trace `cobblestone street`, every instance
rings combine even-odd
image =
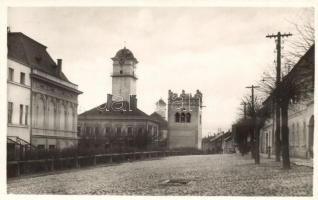
[[[253,160],[248,156],[242,157],[238,155],[224,155],[211,155],[181,156],[167,157],[155,160],[150,160],[131,162],[108,166],[100,166],[75,170],[70,170],[51,175],[25,177],[9,180],[7,191],[11,194],[79,194],[138,195],[239,195],[249,196],[251,195],[290,196],[312,196],[313,174],[313,169],[305,166],[292,165],[292,169],[288,171],[281,170],[280,164],[268,159],[262,159],[259,166],[254,165]]]

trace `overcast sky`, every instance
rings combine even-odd
[[[155,102],[162,97],[167,103],[168,89],[180,93],[183,88],[187,93],[195,93],[197,88],[203,92],[203,104],[207,107],[203,108],[203,135],[216,132],[218,128],[225,130],[230,129],[233,122],[237,119],[242,96],[251,92],[244,87],[256,83],[261,79],[262,73],[270,67],[274,68],[275,46],[274,40],[265,38],[268,33],[287,32],[296,33],[294,25],[290,22],[298,22],[313,18],[313,10],[300,8],[155,8],[39,8],[9,8],[8,13],[8,22],[12,32],[22,32],[48,47],[48,51],[53,59],[63,58],[63,71],[72,82],[78,85],[83,94],[79,96],[79,113],[90,109],[106,101],[106,95],[111,92],[111,81],[112,63],[111,59],[119,49],[123,48],[125,40],[127,48],[131,50],[139,62],[137,66],[137,74],[139,78],[137,84],[138,107],[149,115],[155,110]]]

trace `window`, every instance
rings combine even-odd
[[[90,132],[89,134],[90,128],[91,127],[85,127],[85,135],[88,136],[89,136]]]
[[[25,83],[25,73],[21,72],[20,75],[20,83],[24,85]]]
[[[153,134],[152,130],[152,126],[149,125],[148,128],[148,134],[152,135]]]
[[[54,150],[55,149],[55,145],[49,145],[49,150]]]
[[[181,113],[181,123],[184,123],[185,121],[185,113]]]
[[[106,127],[105,130],[105,135],[110,135],[111,130],[110,127]]]
[[[123,70],[120,70],[120,74],[123,74]]]
[[[142,134],[142,128],[138,128],[138,135],[141,136]]]
[[[306,140],[307,142],[306,135],[306,122],[303,122],[303,144],[302,142],[303,145],[301,146],[305,147],[306,145]]]
[[[9,81],[14,81],[14,69],[10,68],[9,67],[8,78]]]
[[[157,137],[158,136],[158,132],[157,127],[154,127],[154,136]]]
[[[128,136],[132,136],[133,128],[132,127],[128,127],[127,133],[128,131]]]
[[[77,128],[77,135],[80,136],[81,134],[81,127],[79,125]]]
[[[29,110],[28,112],[29,109],[28,105],[25,105],[25,125],[28,125],[28,114]]]
[[[99,127],[95,127],[95,135],[94,136],[98,137],[99,135]]]
[[[202,116],[200,114],[200,125],[202,122]]]
[[[10,123],[12,123],[12,119],[13,107],[13,103],[12,102],[8,102],[8,123],[12,124]]]
[[[186,115],[186,122],[189,123],[191,122],[191,115],[192,114],[188,113]]]
[[[45,149],[45,145],[37,145],[37,149],[40,150],[44,150]]]
[[[180,115],[181,114],[177,113],[175,115],[175,122],[178,122],[176,123],[180,122]]]
[[[23,124],[23,106],[24,105],[20,104],[20,114],[19,123],[22,124]]]
[[[117,136],[121,136],[121,127],[117,127],[116,130],[116,132]]]

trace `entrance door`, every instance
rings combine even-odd
[[[308,136],[309,142],[308,140],[309,148],[309,155],[312,159],[313,157],[313,147],[314,135],[313,137],[314,131],[314,116],[311,116],[310,120],[309,121],[309,138]]]

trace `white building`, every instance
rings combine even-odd
[[[30,81],[30,68],[25,65],[14,60],[9,58],[8,61],[8,73],[7,83],[8,115],[7,121],[8,125],[7,130],[7,135],[12,139],[16,139],[18,137],[22,139],[28,143],[30,143],[30,98],[31,94]]]
[[[57,64],[55,63],[46,50],[47,47],[19,32],[8,32],[8,85],[7,89],[8,99],[8,151],[24,145],[36,147],[39,149],[60,149],[77,145],[77,96],[82,93],[77,89],[77,85],[70,82],[62,72],[62,60],[58,59]]]
[[[288,115],[289,141],[289,146],[290,156],[292,157],[313,158],[314,122],[314,93],[309,92],[307,98],[293,101],[289,106]],[[271,154],[275,154],[275,123],[273,125],[273,117],[267,121],[264,126],[261,130],[260,137],[260,149],[261,153],[267,153],[270,148]],[[299,73],[304,73],[306,69],[314,70],[314,46],[312,46],[304,56],[298,62],[287,76],[295,76]],[[314,88],[314,75],[313,71],[309,71],[309,73],[302,75],[301,84],[306,84],[309,88]]]

